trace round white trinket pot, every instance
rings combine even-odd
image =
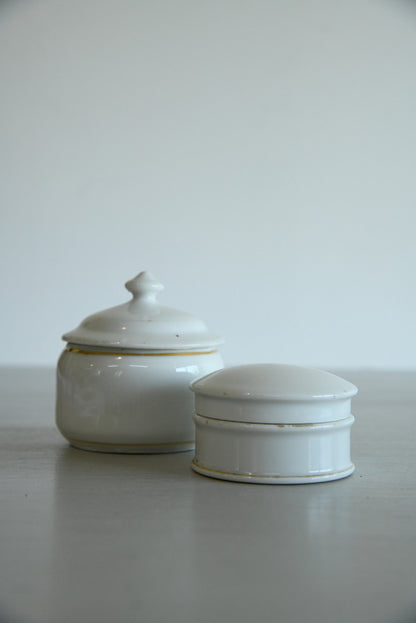
[[[354,418],[351,412],[351,398],[359,391],[351,383],[337,376],[321,370],[281,364],[255,364],[227,368],[212,373],[192,383],[191,388],[195,395],[196,449],[192,467],[198,473],[215,478],[253,483],[288,484],[321,482],[344,478],[355,470],[350,457],[350,432]]]
[[[143,272],[125,284],[133,298],[124,304],[102,311],[87,318],[74,330],[62,336],[68,343],[58,362],[57,374],[56,424],[63,436],[74,446],[87,450],[124,453],[151,453],[184,451],[194,449],[195,428],[192,420],[193,396],[189,389],[190,381],[223,367],[223,361],[217,349],[222,340],[210,332],[202,321],[187,313],[160,305],[156,298],[163,287],[149,272]]]

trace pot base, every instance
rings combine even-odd
[[[229,473],[204,467],[197,463],[195,458],[192,463],[192,468],[195,472],[208,477],[224,480],[256,484],[306,484],[323,482],[345,478],[353,473],[356,466],[352,463],[347,469],[341,471],[314,475],[288,476],[264,476],[251,474],[237,473]]]
[[[169,453],[189,451],[194,449],[195,445],[195,441],[162,443],[158,444],[145,443],[141,444],[136,443],[112,443],[81,440],[66,437],[72,447],[79,449],[89,451],[107,453],[138,454],[150,454]]]

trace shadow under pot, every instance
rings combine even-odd
[[[193,398],[188,386],[194,380],[224,366],[217,347],[223,340],[210,332],[201,320],[187,313],[158,304],[156,297],[164,287],[147,272],[143,272],[125,284],[133,298],[126,303],[100,312],[87,318],[74,330],[62,336],[67,344],[58,362],[57,371],[56,424],[63,436],[74,446],[85,450],[122,453],[160,453],[186,451],[194,448],[195,428],[192,420]]]

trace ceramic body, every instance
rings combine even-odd
[[[347,381],[324,371],[280,364],[255,364],[230,368],[214,372],[194,382],[191,387],[195,394],[196,450],[192,469],[204,475],[221,479],[257,483],[280,484],[309,483],[340,479],[349,475],[355,470],[350,455],[350,433],[354,418],[351,414],[351,399],[357,392],[357,388]]]
[[[192,419],[193,405],[193,396],[189,389],[190,382],[224,366],[219,351],[163,353],[110,352],[97,348],[69,344],[60,357],[57,370],[56,424],[63,436],[73,445],[83,449],[106,452],[141,453],[170,452],[189,450],[194,448],[195,431]]]
[[[355,471],[350,456],[350,432],[354,417],[350,416],[346,419],[335,422],[303,425],[285,424],[257,424],[233,422],[208,418],[195,414],[194,419],[196,426],[196,451],[192,466],[195,471],[204,475],[221,479],[257,483],[282,484],[310,483],[343,478]]]

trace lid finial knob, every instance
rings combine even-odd
[[[151,302],[155,301],[156,297],[164,288],[163,284],[157,281],[151,273],[147,271],[142,271],[134,278],[126,282],[125,287],[133,294],[133,301],[144,300]]]

